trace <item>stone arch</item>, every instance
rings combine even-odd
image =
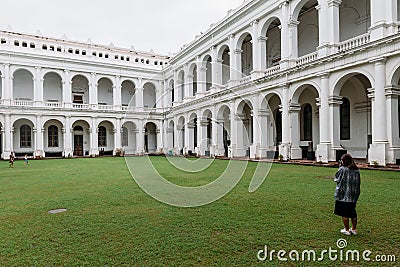
[[[98,95],[98,104],[101,105],[109,105],[107,106],[113,105],[113,89],[114,85],[111,79],[110,79],[106,77],[102,77],[97,80],[98,87],[97,85]]]
[[[64,149],[64,138],[63,131],[65,130],[63,124],[60,120],[52,118],[45,121],[42,128],[44,129],[43,137],[44,151],[46,157],[62,157]]]
[[[121,104],[123,108],[131,107],[132,108],[136,107],[136,101],[135,96],[137,91],[136,90],[136,86],[135,82],[129,79],[126,79],[122,81],[121,86]]]
[[[138,129],[136,124],[132,121],[126,121],[122,123],[121,132],[121,145],[125,154],[132,155],[137,153],[137,140],[136,142]]]
[[[157,125],[153,122],[147,122],[145,125],[144,130],[145,128],[144,143],[144,148],[146,153],[155,153],[157,150]]]
[[[185,74],[184,70],[180,70],[178,73],[178,81],[177,81],[179,100],[182,101],[184,100],[185,96]]]
[[[151,82],[146,82],[143,87],[143,100],[144,108],[150,108],[148,109],[155,108],[156,108],[156,86]]]
[[[220,46],[218,51],[217,54],[218,60],[221,60],[221,69],[222,67],[221,73],[222,77],[221,81],[222,85],[223,85],[227,84],[230,79],[231,57],[231,50],[228,44],[224,44]]]
[[[78,74],[73,76],[71,80],[72,84],[71,83],[72,89],[72,102],[76,104],[85,104],[89,103],[89,80],[87,76],[80,74]]]
[[[60,74],[56,72],[51,71],[44,74],[43,79],[43,100],[46,102],[54,103],[55,102],[62,102],[63,100],[63,83],[62,76],[60,76]]]
[[[22,156],[27,153],[30,156],[34,156],[36,146],[35,139],[35,135],[34,131],[36,127],[35,123],[31,119],[27,118],[18,118],[12,123],[13,127],[13,145],[15,156]]]
[[[237,46],[237,51],[241,51],[240,61],[238,62],[237,69],[241,71],[243,77],[249,76],[253,70],[253,49],[254,39],[251,33],[249,32],[244,32],[238,37],[236,48]]]
[[[90,124],[91,125],[88,121],[84,119],[76,118],[71,122],[72,128],[72,137],[73,155],[76,156],[89,156],[91,147],[90,148],[91,141],[90,132],[91,128]]]
[[[15,100],[28,101],[33,101],[34,95],[34,79],[33,81],[34,76],[30,70],[22,68],[18,68],[20,69],[16,69],[13,73],[13,99]]]

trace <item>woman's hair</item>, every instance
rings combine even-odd
[[[355,163],[354,160],[350,154],[345,154],[343,155],[342,155],[341,159],[342,165],[349,168],[353,168],[358,169],[358,168]]]

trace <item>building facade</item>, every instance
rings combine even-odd
[[[235,10],[230,10],[223,19],[198,36],[172,57],[107,46],[0,31],[0,70],[2,79],[0,113],[2,158],[7,159],[13,150],[17,155],[28,153],[34,156],[92,156],[100,153],[115,154],[121,151],[127,154],[162,153],[259,158],[280,156],[284,159],[312,158],[319,162],[335,161],[345,151],[372,164],[387,165],[400,161],[400,32],[400,0],[394,0],[291,0],[248,0]]]

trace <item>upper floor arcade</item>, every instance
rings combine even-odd
[[[277,1],[245,1],[243,5],[228,14],[224,19],[213,25],[201,36],[197,36],[195,41],[187,45],[175,56],[170,61],[170,65],[166,71],[167,82],[169,91],[168,101],[170,105],[177,105],[205,95],[248,83],[260,78],[272,76],[280,72],[302,68],[315,64],[319,60],[342,54],[351,53],[355,50],[384,39],[399,33],[400,17],[400,0],[389,0],[385,1],[373,0],[358,1],[346,0],[303,0]]]
[[[143,111],[160,112],[164,112],[164,106],[162,100],[163,82],[156,79],[146,79],[139,77],[123,76],[92,72],[90,73],[79,71],[65,70],[49,68],[3,64],[0,68],[1,79],[0,88],[0,105],[15,107],[30,107],[56,109],[95,110],[96,111],[118,111],[139,112]]]

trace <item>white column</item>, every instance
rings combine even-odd
[[[231,144],[229,147],[228,152],[228,156],[232,158],[236,156],[237,138],[238,140],[237,129],[238,125],[237,118],[235,110],[235,101],[231,101],[230,104],[230,121],[231,131],[230,129],[231,137]]]
[[[44,130],[42,127],[42,117],[41,115],[37,115],[36,118],[36,126],[34,129],[35,140],[35,144],[34,149],[35,147],[34,156],[37,157],[35,156],[43,157],[44,155],[43,146],[43,142]]]
[[[291,20],[289,22],[289,59],[293,59],[291,60],[298,58],[298,26],[300,22],[299,21]]]
[[[252,30],[252,34],[253,38],[252,42],[253,58],[253,70],[251,74],[252,78],[256,78],[260,77],[261,69],[261,59],[262,61],[261,54],[261,48],[258,43],[258,34],[259,24],[257,20],[254,20],[251,24]]]
[[[73,131],[72,126],[70,122],[71,118],[68,114],[65,118],[65,124],[63,129],[64,137],[64,156],[66,157],[73,156],[73,150],[72,137]]]
[[[319,1],[320,3],[316,8],[319,12],[319,41],[318,54],[320,57],[328,55],[336,52],[337,45],[340,41],[340,37],[339,20],[339,7],[343,0],[329,0],[327,1]]]
[[[10,82],[11,81],[10,76],[10,64],[3,64],[4,66],[4,73],[2,77],[3,84],[2,85],[2,94],[3,104],[7,106],[10,105],[10,99],[12,99],[12,86]]]
[[[4,115],[5,119],[4,126],[4,138],[5,140],[4,145],[4,149],[3,158],[8,160],[11,153],[13,151],[12,136],[13,134],[10,115],[11,114],[7,113],[5,114]]]
[[[118,118],[116,120],[116,126],[114,132],[114,154],[117,149],[122,149],[121,140],[121,120],[122,119]]]
[[[115,75],[115,84],[113,87],[113,101],[114,109],[119,110],[121,110],[121,77],[117,75],[116,77]]]
[[[268,37],[260,36],[257,39],[257,44],[260,55],[259,56],[259,57],[255,59],[258,61],[260,61],[256,64],[260,66],[260,71],[267,69],[267,43]]]
[[[145,131],[143,123],[143,119],[139,119],[138,122],[138,131],[136,143],[137,145],[137,153],[141,155],[145,154],[144,153],[144,133]]]
[[[267,157],[267,152],[269,149],[268,139],[270,138],[268,116],[269,118],[269,110],[265,109],[260,109],[259,112],[259,120],[260,140],[260,157]]]
[[[212,59],[211,64],[211,89],[212,91],[210,92],[216,92],[217,88],[221,86],[222,80],[221,71],[222,67],[221,62],[222,61],[218,60],[217,50],[216,46],[212,46],[210,50]]]
[[[221,131],[220,127],[221,128],[218,123],[218,119],[217,117],[216,110],[215,106],[214,106],[212,114],[211,127],[211,132],[210,155],[213,156],[217,156],[218,154],[218,148],[219,132]]]
[[[282,113],[282,143],[279,147],[279,154],[283,156],[283,160],[286,160],[290,158],[290,130],[289,109],[289,87],[286,85],[282,90],[282,105],[281,109]]]
[[[371,20],[371,26],[369,29],[370,33],[370,40],[373,41],[382,38],[387,35],[386,34],[386,17],[389,13],[385,10],[389,8],[389,4],[390,0],[385,1],[379,0],[370,0]]]
[[[400,154],[399,123],[399,116],[398,112],[399,104],[400,91],[400,87],[391,85],[392,86],[386,86],[385,91],[386,91],[387,105],[387,126],[388,140],[390,148],[388,152],[388,156],[387,161],[388,164],[396,164],[396,159],[400,159]]]
[[[156,131],[157,135],[157,153],[165,152],[164,151],[164,121],[162,120],[158,122],[158,126]]]
[[[330,139],[331,141],[330,132],[330,119],[329,96],[329,74],[323,74],[321,77],[321,89],[320,98],[316,100],[319,101],[319,115],[320,137],[320,142],[317,146],[316,155],[316,161],[326,163],[330,160],[329,155],[329,151],[331,146]],[[330,159],[333,160],[335,159]]]
[[[252,112],[252,122],[253,130],[252,128],[253,136],[253,142],[250,147],[250,158],[259,158],[261,157],[260,150],[261,140],[260,142],[261,134],[261,127],[259,117],[259,107],[258,94],[255,94],[253,98],[253,102],[254,104]]]
[[[372,104],[372,114],[373,118],[372,127],[372,143],[368,152],[368,159],[371,164],[376,161],[378,165],[385,166],[387,162],[388,141],[387,134],[387,110],[386,112],[387,104],[387,100],[385,94],[385,86],[386,82],[385,78],[386,68],[385,62],[387,59],[381,58],[373,62],[375,66],[375,88],[371,90],[372,94],[374,98]]]
[[[236,81],[238,78],[238,72],[241,73],[241,70],[238,71],[238,55],[236,51],[237,51],[235,40],[235,35],[231,35],[229,36],[230,56],[230,83],[228,80],[228,84],[232,85],[234,81]],[[240,59],[240,52],[239,54],[239,61]]]
[[[64,106],[67,108],[71,108],[72,106],[72,82],[70,76],[70,71],[68,70],[64,70],[63,85],[63,89],[62,87],[63,93],[63,98]]]
[[[292,103],[289,107],[290,126],[291,152],[291,159],[301,159],[302,157],[302,152],[300,148],[300,118],[299,116],[301,109],[300,105],[297,103]]]
[[[330,116],[329,120],[331,136],[329,137],[331,138],[332,152],[335,153],[335,150],[339,150],[343,148],[341,147],[340,142],[340,106],[342,103],[342,97],[340,96],[334,95],[330,95],[329,98],[329,110],[330,108],[329,116]],[[331,155],[330,160],[336,160],[336,159],[335,155]]]
[[[89,104],[92,109],[97,109],[98,103],[98,85],[96,79],[96,73],[91,73],[91,81],[89,85]]]
[[[139,78],[137,84],[138,87],[136,88],[135,99],[136,106],[136,110],[143,110],[143,91],[144,91],[143,87],[143,83],[141,78]]]
[[[43,80],[41,76],[41,67],[35,67],[36,71],[34,77],[33,76],[34,100],[34,105],[37,106],[41,106],[43,101]]]
[[[387,117],[386,114],[386,106],[385,85],[386,82],[385,79],[386,68],[384,59],[381,59],[375,62],[374,61],[375,67],[375,93],[374,91],[375,99],[375,108],[372,113],[376,122],[380,123],[375,123],[375,127],[373,129],[373,142],[376,143],[387,142],[387,121],[383,119]]]
[[[99,154],[98,145],[98,132],[97,119],[96,117],[92,117],[92,122],[90,126],[90,155],[97,155]]]
[[[290,14],[289,10],[288,1],[285,1],[280,5],[282,21],[281,24],[282,28],[281,29],[281,56],[280,67],[281,69],[285,69],[289,67],[290,47],[289,45],[290,41],[289,22]]]
[[[205,94],[206,90],[206,68],[202,65],[206,65],[205,64],[201,59],[199,55],[197,58],[196,64],[197,66],[197,95],[198,97],[202,97]]]

